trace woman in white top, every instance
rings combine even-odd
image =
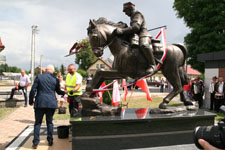
[[[60,107],[63,107],[63,103],[66,102],[65,97],[60,96],[62,95],[57,95],[57,100],[59,101],[60,105]],[[62,76],[58,76],[59,81],[60,85],[60,89],[63,90],[64,90],[65,85],[65,81],[64,81]]]

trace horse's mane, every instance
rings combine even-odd
[[[106,18],[102,17],[101,17],[97,20],[93,20],[95,23],[100,24],[106,24],[111,25],[115,27],[118,27],[123,28],[127,27],[127,24],[120,21],[121,22],[115,23],[111,21],[108,21]]]

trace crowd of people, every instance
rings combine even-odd
[[[221,105],[225,105],[225,100],[224,96],[225,92],[224,80],[223,77],[219,77],[217,81],[217,77],[216,76],[212,78],[212,82],[210,83],[209,90],[210,94],[211,92],[210,99],[210,109],[219,112],[219,109]]]

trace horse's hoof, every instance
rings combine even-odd
[[[167,107],[167,103],[162,102],[159,106],[160,109],[166,109]]]
[[[192,105],[194,105],[192,101],[187,100],[183,102],[185,106]]]

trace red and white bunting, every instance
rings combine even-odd
[[[113,85],[113,92],[112,101],[112,105],[117,106],[119,105],[120,99],[120,94],[118,82],[117,80],[113,80],[115,81]]]

